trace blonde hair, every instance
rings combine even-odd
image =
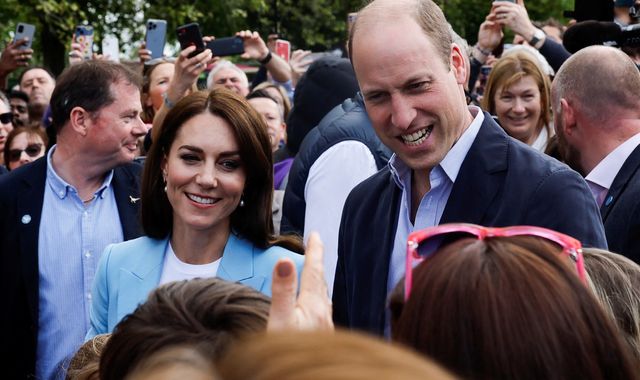
[[[352,332],[338,330],[333,333],[321,332],[282,332],[255,336],[237,344],[217,364],[217,369],[224,380],[250,379],[255,380],[308,380],[323,379],[346,380],[367,380],[376,378],[405,380],[440,379],[451,379],[455,378],[436,364],[408,350],[372,337]]]
[[[597,299],[605,310],[611,317],[638,359],[640,359],[640,266],[631,260],[621,255],[607,251],[593,248],[584,248],[583,253],[585,268],[589,274],[588,282]]]
[[[100,334],[87,341],[80,347],[71,360],[65,378],[68,380],[99,380],[99,367],[100,357],[103,350],[111,335],[112,334]]]

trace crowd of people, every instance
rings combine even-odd
[[[571,54],[561,45],[565,26],[553,20],[531,22],[524,4],[501,1],[491,3],[472,47],[454,31],[433,0],[374,0],[357,12],[346,43],[347,58],[329,54],[317,58],[300,49],[284,59],[276,53],[271,36],[265,41],[256,31],[238,31],[245,47],[241,58],[259,63],[260,73],[251,81],[239,66],[208,48],[196,54],[193,45],[174,56],[153,59],[143,43],[136,63],[118,64],[98,55],[85,60],[77,44],[70,45],[69,66],[58,76],[30,62],[34,53],[23,39],[8,43],[0,57],[0,83],[5,87],[9,76],[19,74],[16,86],[0,93],[0,285],[9,297],[0,318],[0,361],[8,378],[65,379],[370,379],[491,379],[640,379],[640,72],[629,52],[606,46],[590,46]],[[614,0],[618,24],[635,22],[623,16],[635,2]],[[513,44],[503,44],[506,30],[514,34]]]

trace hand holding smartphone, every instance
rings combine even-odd
[[[239,55],[244,53],[244,43],[241,37],[233,36],[235,37],[230,37],[218,38],[211,41],[207,43],[207,48],[209,48],[214,56],[224,56]]]
[[[198,23],[192,23],[180,26],[176,30],[179,43],[180,41],[181,51],[192,45],[196,47],[196,50],[188,55],[189,59],[190,58],[204,51],[205,47],[199,27]]]
[[[118,38],[112,35],[105,35],[102,40],[102,54],[110,60],[116,62],[120,62],[119,55],[119,43]]]
[[[85,60],[91,59],[93,54],[93,42],[94,34],[93,27],[89,25],[78,25],[75,30],[73,41],[81,46],[82,55]]]
[[[275,50],[276,54],[282,58],[288,63],[290,58],[290,46],[291,46],[289,41],[281,39],[277,39],[275,43]]]
[[[157,19],[148,19],[146,25],[146,32],[145,41],[146,49],[151,50],[151,59],[160,58],[164,56],[164,48],[166,40],[166,33],[167,23],[165,20]]]

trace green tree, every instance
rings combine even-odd
[[[186,2],[170,0],[1,0],[0,5],[0,34],[5,41],[11,36],[17,22],[33,23],[38,30],[33,46],[35,51],[34,64],[44,64],[58,74],[66,65],[66,53],[77,24],[91,23],[95,31],[94,42],[99,45],[101,36],[107,33],[114,34],[119,38],[122,50],[131,52],[129,58],[135,59],[135,49],[130,48],[143,39],[145,20],[149,18],[165,19],[168,23],[168,43],[175,43],[175,27],[190,22],[198,22],[204,35],[229,36],[242,29],[258,30],[265,39],[268,33],[277,31],[292,42],[295,47],[319,51],[343,45],[347,37],[346,17],[348,13],[361,7],[363,0],[193,0]],[[436,0],[443,10],[456,31],[472,43],[476,40],[477,30],[492,5],[490,0]],[[530,16],[535,20],[543,20],[549,17],[562,18],[562,11],[573,8],[573,0],[537,0],[527,2]]]

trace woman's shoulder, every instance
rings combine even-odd
[[[145,236],[118,243],[111,244],[106,247],[104,251],[102,260],[105,260],[112,264],[135,261],[142,260],[150,254],[156,256],[158,251],[165,251],[167,239],[157,239]]]
[[[288,258],[294,261],[297,267],[301,267],[304,262],[304,256],[292,251],[282,247],[274,245],[268,248],[263,251],[262,255],[267,256],[272,260],[275,261],[279,260],[281,258]]]

